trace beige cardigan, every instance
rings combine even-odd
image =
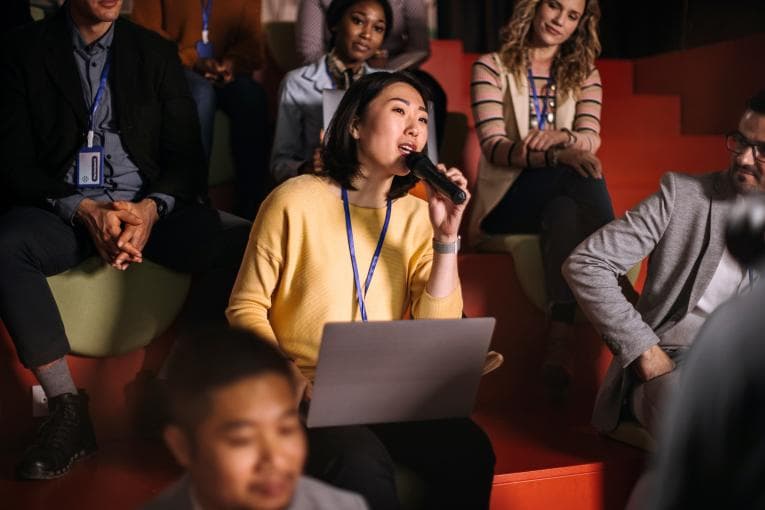
[[[473,195],[473,202],[467,226],[468,245],[475,247],[487,235],[480,230],[480,224],[505,195],[522,170],[522,167],[499,166],[489,163],[482,151],[479,162],[477,181]],[[528,80],[524,75],[518,84],[513,74],[507,70],[495,52],[493,56],[502,72],[504,88],[504,115],[508,139],[521,140],[528,134],[529,116],[529,99]],[[555,129],[572,128],[575,114],[576,103],[572,95],[569,95],[557,105]]]

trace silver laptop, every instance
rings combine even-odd
[[[410,320],[371,322],[329,323],[325,325],[307,421],[307,427],[317,427],[398,422],[470,416],[495,323],[494,317],[450,320]]]

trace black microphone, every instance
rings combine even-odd
[[[405,157],[406,164],[415,176],[425,181],[438,191],[447,197],[455,204],[461,204],[466,201],[467,197],[465,192],[455,184],[447,178],[445,174],[441,173],[431,161],[425,153],[419,152],[411,152]]]

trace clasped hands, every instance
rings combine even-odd
[[[211,82],[218,84],[228,84],[234,79],[234,69],[233,60],[226,58],[219,60],[210,58],[208,59],[199,59],[194,66],[195,71]]]
[[[558,162],[570,167],[583,177],[590,177],[598,179],[602,179],[602,169],[600,161],[594,154],[589,151],[565,146],[569,139],[569,135],[566,131],[560,130],[542,130],[535,129],[530,130],[522,142],[525,149],[527,150],[543,152],[553,148],[560,148],[557,153]]]
[[[87,229],[101,258],[117,270],[125,270],[132,263],[141,263],[143,259],[142,251],[148,240],[152,229],[158,218],[156,206],[153,200],[145,199],[137,203],[127,201],[99,202],[86,198],[80,203],[75,216]]]

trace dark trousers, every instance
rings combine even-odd
[[[232,82],[222,86],[215,86],[200,75],[190,70],[186,70],[187,79],[197,106],[202,134],[203,145],[207,156],[210,156],[213,138],[215,112],[219,107],[230,119],[231,151],[237,179],[235,213],[250,219],[254,218],[259,205],[273,186],[268,168],[269,147],[268,134],[267,100],[265,89],[249,76],[237,75]]]
[[[568,167],[524,169],[500,202],[482,222],[481,229],[490,234],[540,234],[546,291],[554,319],[573,323],[575,307],[575,300],[561,273],[562,264],[577,245],[597,229],[614,219],[613,209],[604,179],[584,178]]]
[[[96,252],[88,232],[80,225],[71,226],[54,213],[38,207],[14,207],[0,217],[0,316],[11,335],[21,362],[29,368],[40,366],[60,358],[69,352],[69,345],[60,315],[46,278],[72,268]],[[199,205],[177,206],[173,212],[155,224],[143,253],[145,258],[177,271],[201,274],[193,286],[183,316],[193,317],[197,324],[208,321],[225,320],[223,314],[247,241],[250,223],[240,218]]]
[[[426,509],[488,510],[495,459],[491,443],[482,429],[469,419],[448,419],[431,421],[364,426],[333,427],[308,429],[309,455],[306,472],[333,485],[362,494],[372,510],[394,510],[400,508],[394,477],[394,461],[415,471],[426,485]]]

